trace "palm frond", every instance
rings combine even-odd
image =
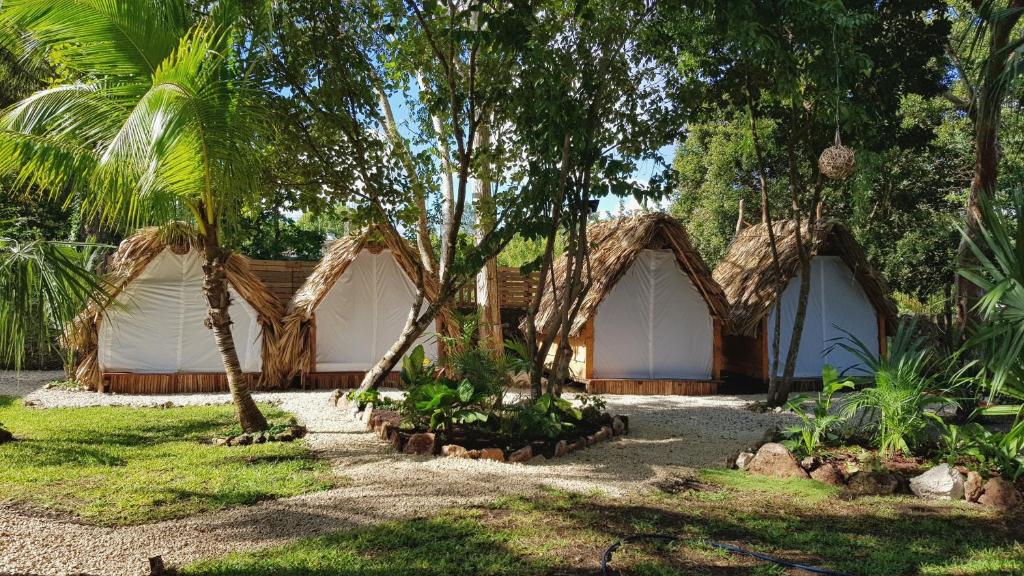
[[[67,60],[81,71],[95,78],[136,78],[151,75],[172,49],[187,27],[188,15],[186,3],[174,0],[5,0],[0,17],[0,26],[25,31],[31,39],[29,43],[43,49],[56,47],[67,56]]]
[[[19,369],[23,363],[27,343],[33,342],[53,346],[59,334],[89,302],[105,303],[109,293],[107,284],[89,269],[90,254],[94,247],[47,242],[40,240],[24,242],[0,238],[0,316],[0,360]]]

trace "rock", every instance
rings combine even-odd
[[[403,453],[417,455],[425,455],[434,453],[436,437],[433,433],[417,433],[410,436],[403,449]]]
[[[807,474],[800,466],[793,455],[783,445],[776,443],[765,443],[758,451],[747,467],[747,471],[756,474],[778,478],[808,478]]]
[[[819,465],[820,459],[813,456],[809,456],[804,458],[799,462],[802,468],[809,472]]]
[[[1022,501],[1022,497],[1013,484],[1003,478],[995,477],[990,479],[984,484],[983,493],[978,499],[978,503],[984,506],[1001,510],[1009,510],[1015,508],[1020,505]]]
[[[614,420],[617,419],[622,422],[623,426],[623,434],[629,434],[629,416],[625,415],[616,415],[612,422],[614,426]]]
[[[607,439],[611,439],[614,435],[614,431],[610,423],[609,425],[603,426],[601,430],[600,431],[605,433],[605,438]]]
[[[570,452],[581,450],[587,447],[587,441],[581,438],[569,445]]]
[[[593,435],[595,439],[595,443],[607,441],[610,435],[605,431],[607,430],[603,428],[598,431]]]
[[[261,432],[253,436],[253,443],[260,444],[268,442],[268,436],[266,432]]]
[[[842,473],[838,467],[832,462],[826,462],[810,473],[810,478],[829,485],[838,486],[844,485],[844,478]]]
[[[240,446],[251,445],[253,442],[253,437],[248,434],[243,434],[233,438],[230,444],[236,446]]]
[[[342,391],[339,389],[335,389],[331,394],[329,399],[329,403],[338,406],[343,397]]]
[[[470,458],[469,450],[460,445],[450,444],[442,446],[441,451],[442,456],[454,458]]]
[[[855,496],[892,495],[898,491],[901,483],[900,477],[896,474],[885,472],[871,472],[861,471],[853,474],[848,481],[848,491],[850,495]]]
[[[965,489],[963,476],[948,464],[944,463],[932,468],[920,475],[910,479],[910,488],[913,493],[921,498],[933,500],[963,499]]]
[[[228,444],[228,439],[226,438],[214,438],[213,441],[213,445],[216,446],[227,446]]]
[[[625,433],[626,428],[625,424],[620,417],[617,416],[612,419],[612,430],[613,434],[617,435],[621,435]]]
[[[480,451],[479,459],[484,460],[491,460],[500,462],[504,462],[505,458],[504,454],[502,450],[498,448],[485,448]]]
[[[563,456],[569,452],[569,444],[564,440],[560,440],[555,446],[554,457],[559,457]]]
[[[301,438],[305,436],[308,431],[305,425],[294,425],[290,428],[294,438]]]
[[[389,422],[385,421],[381,422],[377,429],[379,435],[382,440],[387,440],[393,427],[393,425]]]
[[[272,436],[272,440],[276,442],[292,442],[295,438],[295,434],[289,429],[285,430]]]
[[[976,503],[983,492],[983,487],[984,481],[980,474],[974,471],[968,471],[966,481],[964,487],[964,496],[967,501]]]
[[[397,428],[389,428],[389,434],[388,441],[393,449],[397,452],[402,452],[402,435]]]
[[[595,445],[598,441],[596,435],[597,434],[593,434],[586,436],[586,438],[585,438],[587,446]]]
[[[740,452],[737,456],[735,462],[736,468],[740,470],[747,470],[750,463],[754,458],[755,454],[752,452],[747,451],[745,452]]]
[[[528,445],[520,449],[510,453],[508,457],[508,462],[517,463],[521,463],[529,461],[533,456],[532,447]]]

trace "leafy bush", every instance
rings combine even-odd
[[[802,455],[814,454],[823,441],[832,443],[840,439],[836,429],[843,419],[843,415],[831,413],[833,394],[845,389],[851,389],[855,386],[852,380],[838,381],[838,371],[827,364],[823,370],[823,388],[814,399],[814,404],[809,410],[804,408],[804,404],[809,400],[810,396],[802,395],[793,398],[787,405],[800,417],[801,423],[785,430],[783,444],[793,452]]]
[[[545,394],[536,399],[528,400],[509,407],[502,412],[499,428],[503,435],[516,438],[535,438],[539,437],[552,439],[574,429],[584,418],[583,412],[573,406],[571,402],[562,398],[556,398],[549,394]]]
[[[365,409],[367,405],[372,404],[375,408],[388,409],[399,409],[400,403],[382,395],[379,389],[373,388],[374,389],[365,390],[357,394],[357,390],[353,390],[348,393],[347,397],[348,401],[357,403],[360,410]]]
[[[495,408],[500,404],[511,381],[508,359],[478,345],[476,341],[478,330],[478,317],[474,314],[459,317],[460,333],[454,337],[439,335],[448,352],[445,359],[444,367],[446,375],[454,381],[468,380],[480,393],[492,396],[496,401]]]
[[[975,422],[961,426],[949,425],[943,437],[946,460],[953,464],[963,456],[971,457],[984,469],[994,469],[1010,480],[1015,482],[1024,476],[1024,421],[1018,421],[1007,433],[992,432]]]
[[[404,420],[416,426],[424,426],[433,430],[441,429],[450,433],[453,424],[468,424],[488,421],[488,411],[495,403],[495,390],[485,387],[479,388],[467,379],[456,381],[446,378],[435,378],[432,371],[426,369],[425,354],[422,346],[417,346],[403,361],[401,376],[407,387],[407,393],[400,409]]]
[[[876,427],[871,437],[884,457],[893,457],[898,453],[911,454],[931,425],[942,426],[942,420],[928,408],[936,404],[956,404],[947,397],[949,390],[941,390],[937,383],[943,372],[935,364],[924,339],[914,334],[914,322],[901,321],[885,355],[877,355],[861,341],[849,333],[838,345],[853,354],[868,367],[873,375],[874,385],[853,393],[843,411],[843,417],[853,418],[860,410],[862,419],[867,416],[871,425]]]

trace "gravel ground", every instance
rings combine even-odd
[[[0,573],[137,575],[147,573],[147,558],[159,554],[170,564],[178,565],[239,550],[249,550],[280,544],[299,537],[312,536],[392,518],[408,517],[445,507],[486,503],[501,495],[529,494],[546,485],[576,491],[599,490],[614,497],[649,489],[654,482],[694,467],[724,466],[727,456],[758,441],[771,428],[785,424],[785,415],[757,414],[741,409],[758,396],[673,397],[669,396],[606,396],[610,412],[630,415],[631,435],[548,462],[540,458],[525,466],[491,462],[406,456],[389,452],[381,441],[328,404],[329,392],[257,393],[258,400],[278,402],[309,426],[308,443],[318,454],[332,461],[336,473],[351,479],[346,487],[183,519],[123,528],[102,528],[57,520],[29,517],[0,506]],[[25,397],[40,407],[102,405],[210,404],[229,402],[227,394],[152,396],[101,395],[78,391],[36,390]],[[0,394],[26,393],[27,385],[0,381]]]
[[[66,379],[66,374],[62,371],[24,371],[19,373],[12,371],[0,371],[0,395],[19,396],[24,396],[40,388],[51,381],[58,381]]]

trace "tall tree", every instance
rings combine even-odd
[[[769,402],[784,403],[795,366],[808,295],[811,251],[820,204],[842,196],[845,186],[825,180],[818,171],[818,155],[840,130],[845,141],[859,147],[894,138],[900,126],[897,111],[903,94],[937,89],[943,70],[928,65],[948,33],[940,2],[926,0],[917,2],[830,2],[826,3],[754,2],[694,3],[665,25],[678,41],[671,44],[688,79],[682,102],[694,120],[739,122],[747,119],[749,144],[746,149],[748,173],[744,180],[760,191],[762,220],[784,217],[796,221],[801,291],[789,349],[781,379],[772,367]],[[916,49],[908,52],[901,43],[913,37]]]
[[[63,53],[77,80],[39,91],[6,110],[0,120],[0,171],[17,174],[17,183],[58,194],[70,187],[78,193],[84,211],[112,228],[129,229],[147,221],[166,222],[169,217],[185,214],[191,217],[204,246],[204,292],[209,305],[207,322],[214,333],[241,426],[248,432],[267,428],[267,423],[252,398],[242,374],[230,328],[230,299],[224,267],[229,253],[222,245],[223,228],[250,194],[255,167],[249,163],[260,134],[261,96],[254,92],[236,58],[236,43],[242,35],[236,25],[241,9],[232,2],[220,2],[205,15],[195,16],[183,0],[141,0],[137,2],[8,0],[0,11],[2,25],[27,33],[36,47]]]

